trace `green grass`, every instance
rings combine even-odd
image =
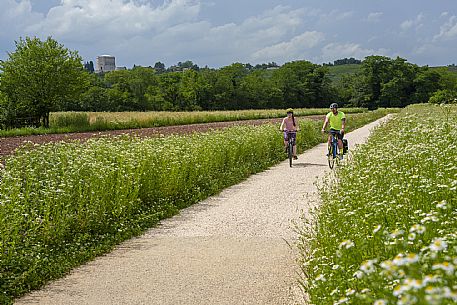
[[[285,113],[283,109],[273,109],[269,110],[255,110],[221,111],[181,112],[61,112],[51,113],[50,118],[50,128],[26,128],[7,130],[0,130],[0,137],[18,136],[38,134],[47,134],[76,132],[95,131],[114,130],[166,126],[216,122],[275,118],[284,117]],[[323,108],[311,109],[295,109],[295,116],[301,116],[318,115],[327,113],[328,109]],[[366,112],[368,109],[360,108],[341,108],[347,113],[359,113]]]
[[[25,148],[5,160],[5,165],[0,171],[0,291],[0,303],[10,303],[14,298],[51,280],[62,276],[72,268],[112,249],[115,245],[152,227],[161,219],[174,215],[182,208],[193,204],[285,159],[282,137],[277,125],[236,127],[214,132],[193,135],[143,139],[124,136],[113,139],[92,139],[82,144],[78,142],[46,144],[30,150]],[[322,123],[303,119],[300,123],[301,131],[296,138],[300,152],[326,140],[320,133]],[[380,110],[373,112],[348,115],[348,129],[354,128],[385,115],[389,110]]]
[[[457,115],[457,106],[416,105],[408,107],[393,119],[376,130],[366,145],[360,146],[352,155],[352,161],[346,166],[339,167],[334,178],[329,176],[320,189],[323,203],[306,222],[302,231],[300,247],[302,253],[303,285],[311,304],[457,304],[456,274],[457,260],[457,143],[457,131],[453,120]]]
[[[338,81],[341,77],[342,75],[349,74],[354,74],[360,71],[362,66],[361,64],[348,64],[346,65],[345,65],[328,66],[329,70],[329,77],[333,82]]]

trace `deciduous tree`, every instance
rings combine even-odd
[[[9,54],[9,59],[5,61],[0,61],[0,88],[16,111],[16,117],[32,117],[36,122],[40,122],[44,127],[49,127],[49,113],[60,109],[61,105],[69,101],[77,101],[80,94],[89,83],[89,73],[83,68],[82,60],[76,51],[70,51],[49,36],[44,42],[37,38],[27,37],[16,42],[16,50]]]

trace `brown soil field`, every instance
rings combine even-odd
[[[27,143],[39,144],[43,144],[51,142],[72,141],[76,140],[83,141],[91,138],[100,137],[106,137],[122,135],[132,135],[142,137],[152,137],[161,135],[182,134],[189,134],[197,132],[203,132],[225,128],[240,125],[259,125],[271,123],[279,124],[283,118],[275,118],[273,119],[266,119],[224,122],[219,122],[199,124],[182,125],[159,127],[136,129],[113,130],[107,131],[57,134],[32,135],[28,136],[8,137],[4,137],[0,138],[0,158],[6,156],[13,154],[17,148]],[[323,114],[304,117],[297,119],[302,119],[323,120]]]

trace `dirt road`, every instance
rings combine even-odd
[[[126,242],[110,253],[74,270],[70,275],[20,299],[16,304],[162,304],[275,304],[291,304],[304,303],[297,284],[298,272],[294,242],[297,236],[292,224],[313,205],[319,202],[314,182],[329,171],[324,154],[326,145],[321,144],[299,156],[293,168],[289,168],[288,163],[284,162],[266,171],[251,177],[242,183],[224,190],[220,194],[182,211],[178,216],[162,222],[160,226],[150,230],[142,236]],[[351,150],[356,145],[365,141],[371,128],[380,122],[376,121],[347,135]]]

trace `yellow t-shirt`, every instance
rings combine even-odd
[[[331,130],[332,129],[337,130],[341,130],[342,128],[342,120],[346,118],[344,113],[342,111],[338,111],[337,115],[334,115],[333,112],[329,112],[326,116],[328,118]]]

